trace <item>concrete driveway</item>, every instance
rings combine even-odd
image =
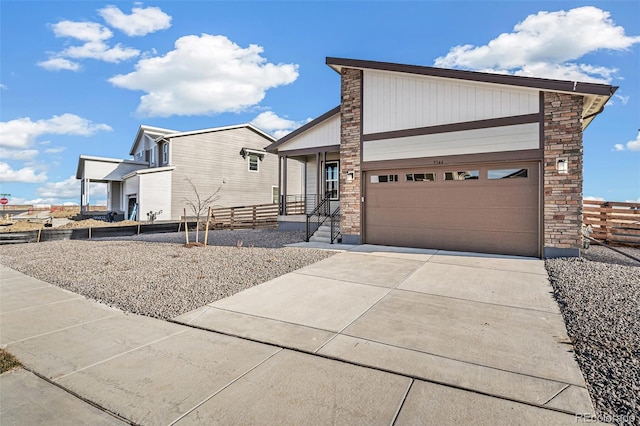
[[[574,424],[578,413],[594,413],[576,362],[541,260],[446,252],[360,246],[181,316],[170,322],[123,313],[1,266],[0,342],[25,363],[28,369],[0,376],[0,419],[3,424],[31,424],[47,418],[49,424],[64,423],[119,424],[123,421],[149,424]]]
[[[409,377],[415,380],[398,417],[412,422],[424,415],[433,420],[434,413],[441,413],[443,422],[449,423],[453,412],[476,420],[496,410],[504,415],[499,407],[540,408],[537,417],[547,408],[575,414],[594,412],[581,372],[577,365],[558,306],[554,300],[543,261],[538,259],[427,250],[394,248],[364,245],[329,258],[176,318],[180,322],[227,334]],[[529,405],[510,404],[509,400]]]

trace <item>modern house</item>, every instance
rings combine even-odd
[[[325,215],[339,212],[339,227],[343,243],[362,243],[544,257],[580,255],[582,219],[582,133],[604,107],[617,88],[610,85],[493,74],[331,57],[325,62],[341,75],[341,105],[267,147],[268,152],[277,153],[283,163],[293,158],[304,164],[304,190],[317,205],[327,198],[332,204],[321,208]],[[284,228],[300,219],[280,216]],[[280,180],[287,180],[287,169],[281,168]],[[282,202],[287,202],[287,188],[283,186]]]
[[[80,155],[76,177],[81,180],[81,205],[84,212],[89,204],[89,186],[93,183],[107,183],[107,210],[119,212],[126,218],[146,220],[149,212],[157,213],[157,220],[179,220],[182,216],[188,200],[196,198],[191,183],[196,187],[200,197],[204,199],[221,187],[215,206],[224,207],[276,203],[278,199],[278,156],[266,152],[264,147],[274,142],[274,138],[250,124],[238,125],[183,132],[141,125],[130,149],[131,160]],[[291,159],[287,164],[288,176],[286,186],[299,194],[301,190],[301,164]],[[187,216],[194,215],[187,209]]]

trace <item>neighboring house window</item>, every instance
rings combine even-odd
[[[278,202],[279,195],[279,191],[277,186],[272,186],[272,202],[275,204],[279,203]]]
[[[251,153],[248,157],[248,170],[254,172],[258,172],[259,170],[259,159],[258,155],[252,154]]]
[[[162,147],[162,164],[166,165],[169,164],[169,145],[168,143],[164,143]]]
[[[153,146],[151,152],[151,162],[150,160],[151,165],[155,165],[157,160],[157,151],[156,146]]]
[[[325,166],[325,194],[329,195],[330,199],[335,200],[339,199],[339,162],[335,161],[336,162],[327,162]]]

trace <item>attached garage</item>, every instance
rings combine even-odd
[[[471,251],[529,256],[540,256],[539,230],[540,218],[539,189],[539,162],[486,165],[485,164],[377,170],[366,172],[364,229],[364,238],[367,243],[464,251]]]

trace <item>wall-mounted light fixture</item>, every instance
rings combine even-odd
[[[558,173],[561,174],[568,174],[568,159],[566,158],[560,158],[556,159],[556,168]]]
[[[346,173],[346,181],[350,183],[351,182],[353,181],[354,177],[354,172],[352,171],[350,171]]]

